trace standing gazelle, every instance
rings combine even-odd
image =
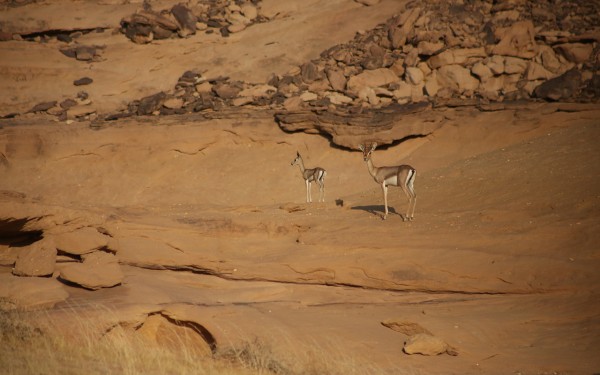
[[[303,160],[298,151],[297,155],[291,164],[292,166],[298,164],[300,168],[301,172],[306,184],[307,196],[306,195],[307,202],[312,202],[311,189],[311,182],[316,181],[319,185],[319,202],[324,201],[324,180],[327,173],[323,168],[317,167],[310,169],[306,169],[304,165]]]
[[[384,198],[385,212],[383,219],[385,220],[388,213],[387,194],[388,186],[400,186],[408,198],[408,208],[406,214],[403,218],[404,221],[413,220],[417,197],[414,188],[414,182],[416,175],[416,170],[412,167],[408,165],[393,166],[375,167],[371,159],[371,155],[378,143],[373,143],[368,151],[362,144],[358,147],[363,153],[364,160],[367,164],[369,172],[376,182],[382,186]]]

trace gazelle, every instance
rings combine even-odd
[[[414,189],[414,182],[416,175],[416,170],[412,167],[408,165],[392,166],[375,167],[371,159],[372,153],[375,149],[378,143],[373,143],[368,151],[362,144],[358,147],[363,153],[364,160],[367,164],[369,172],[376,182],[382,186],[384,198],[385,212],[383,217],[384,221],[387,217],[388,211],[387,196],[388,186],[399,186],[408,198],[408,206],[406,214],[403,218],[404,221],[413,220],[417,196]]]
[[[303,160],[298,151],[296,158],[292,161],[291,165],[299,165],[301,172],[306,184],[307,196],[306,195],[307,202],[312,202],[311,189],[311,182],[316,181],[319,185],[319,190],[320,194],[319,198],[319,202],[324,201],[324,180],[327,173],[323,168],[317,167],[310,169],[305,168]]]

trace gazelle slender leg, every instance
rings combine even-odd
[[[384,221],[387,217],[388,213],[388,209],[387,196],[388,190],[386,185],[385,182],[382,185],[383,192],[384,196],[384,215],[383,219]]]
[[[310,202],[310,184],[308,180],[305,180],[306,188],[306,199],[307,203]]]
[[[324,185],[323,181],[319,180],[318,182],[319,186],[319,202],[324,202],[324,193],[325,193],[324,189]]]

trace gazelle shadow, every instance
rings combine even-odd
[[[369,205],[365,206],[354,206],[350,208],[353,210],[360,210],[368,212],[376,216],[383,216],[385,209],[384,205]],[[397,214],[403,218],[404,218],[401,214],[397,213],[395,209],[392,207],[388,206],[389,215],[390,214]]]

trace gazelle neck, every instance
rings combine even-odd
[[[298,159],[297,165],[298,164],[302,173],[304,173],[305,169],[304,162],[303,164],[303,160],[300,156]]]
[[[374,166],[371,158],[369,157],[366,162],[367,164],[368,169],[370,174],[374,177],[376,176],[377,169],[378,168]]]

